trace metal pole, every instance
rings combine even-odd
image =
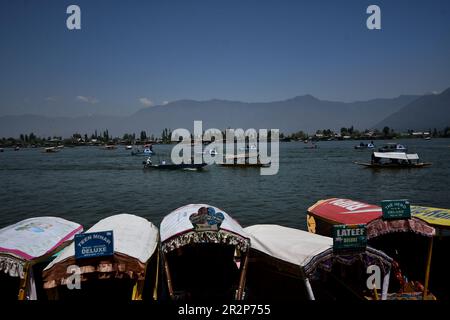
[[[304,281],[305,285],[307,290],[308,296],[310,300],[315,300],[315,297],[310,283],[308,278],[306,277],[305,276]]]
[[[247,269],[249,256],[249,250],[248,248],[244,263],[242,268],[241,273],[238,290],[236,299],[238,300],[242,300],[245,286],[246,276]]]
[[[429,242],[429,246],[428,253],[426,270],[425,279],[424,289],[423,296],[423,300],[425,300],[427,296],[429,283],[429,277],[430,273],[432,256],[433,242],[433,237],[431,237]]]
[[[385,276],[383,280],[382,291],[381,301],[382,300],[387,300],[387,296],[388,292],[390,277],[390,270]]]
[[[172,285],[172,281],[169,266],[167,260],[167,258],[165,254],[163,255],[164,261],[164,266],[167,279],[167,283],[169,292],[169,294],[172,300],[174,299],[174,294]]]

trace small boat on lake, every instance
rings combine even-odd
[[[370,163],[355,162],[355,164],[375,169],[388,168],[396,169],[401,168],[422,168],[427,167],[433,165],[430,163],[420,162],[418,154],[408,154],[404,152],[374,152]]]
[[[146,156],[150,156],[154,154],[153,147],[152,145],[144,145],[144,149],[143,150],[139,149],[136,149],[131,152],[131,155],[134,156],[138,156],[142,155]]]
[[[153,164],[153,163],[150,158],[145,161],[143,161],[144,167],[144,169],[148,169],[169,170],[201,170],[208,164],[206,163],[197,164],[193,163],[187,163],[175,164],[167,163],[164,161],[158,164]]]
[[[214,149],[210,149],[208,153],[211,155],[218,155],[219,153],[215,147]],[[198,154],[206,154],[206,151],[202,151],[204,152],[198,152]]]
[[[44,149],[43,152],[46,153],[55,153],[59,152],[59,149],[56,147],[48,147]]]
[[[161,246],[161,254],[164,267],[164,279],[171,299],[187,301],[223,301],[243,300],[245,293],[245,282],[248,259],[247,255],[250,245],[250,241],[246,233],[239,223],[222,210],[207,204],[190,204],[175,210],[163,218],[160,226]]]
[[[364,149],[374,149],[375,147],[374,143],[372,142],[367,144],[362,142],[358,145],[354,146],[354,148],[359,150]]]
[[[116,145],[106,145],[102,148],[105,150],[113,150],[117,149]]]
[[[83,229],[81,225],[58,217],[36,217],[21,221],[10,226],[0,229],[0,281],[1,285],[0,298],[2,302],[10,300],[46,300],[46,295],[42,290],[43,286],[41,275],[43,268],[52,260],[52,256],[68,245],[75,235],[82,232]]]
[[[250,151],[254,150],[255,151],[257,150],[257,146],[254,144],[252,144],[252,145],[244,147],[239,148],[240,151]]]
[[[127,150],[132,150],[133,146],[132,145],[128,145],[124,148]]]
[[[260,162],[259,156],[258,154],[252,155],[242,154],[238,154],[240,155],[230,155],[225,157],[225,162],[220,164],[219,165],[223,167],[240,168],[253,168],[270,167],[270,163],[265,164]]]
[[[402,152],[406,153],[407,151],[407,147],[401,144],[395,143],[388,143],[378,149],[378,152]]]

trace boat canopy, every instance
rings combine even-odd
[[[128,214],[119,214],[102,219],[87,231],[87,233],[107,231],[113,231],[114,241],[114,254],[112,263],[108,257],[101,257],[98,259],[84,259],[87,265],[80,266],[81,274],[97,272],[108,273],[116,273],[117,278],[122,276],[119,274],[127,274],[132,278],[143,280],[145,277],[146,264],[155,252],[158,246],[159,235],[157,227],[144,218]],[[55,287],[64,284],[70,274],[67,274],[67,267],[71,265],[75,264],[75,246],[73,242],[71,245],[67,247],[45,268],[43,273],[46,289]]]
[[[411,214],[415,217],[420,219],[437,228],[450,228],[450,209],[435,208],[431,207],[415,206],[411,206]]]
[[[382,216],[382,211],[381,207],[361,202],[348,199],[336,198],[332,198],[324,200],[320,200],[312,206],[308,208],[308,212],[325,220],[335,224],[365,224]]]
[[[219,243],[233,245],[237,247],[241,252],[246,252],[250,245],[248,236],[244,230],[237,221],[230,217],[227,213],[220,209],[206,204],[191,204],[178,208],[163,218],[160,227],[160,231],[162,247],[162,251],[166,253],[186,245],[193,243]]]
[[[39,262],[43,259],[48,257],[67,245],[68,241],[72,240],[75,234],[82,232],[83,228],[81,225],[58,217],[38,217],[27,219],[1,229],[0,230],[0,271],[7,272],[10,276],[24,278],[24,268],[25,264],[31,264]]]
[[[408,154],[401,152],[374,152],[374,157],[379,158],[389,159],[406,160],[418,160],[419,158],[418,154]]]
[[[347,264],[352,264],[357,261],[362,261],[367,265],[379,265],[385,274],[389,272],[391,265],[392,259],[381,251],[368,247],[363,252],[344,255],[333,254],[333,239],[301,230],[275,225],[253,225],[244,229],[250,236],[251,244],[251,248],[279,260],[301,267],[305,276],[309,278],[318,268],[330,271],[335,261]]]
[[[225,159],[229,160],[234,159],[240,159],[255,158],[259,156],[255,153],[251,153],[249,154],[239,154],[235,155],[231,154],[232,155],[226,155]]]
[[[366,224],[367,228],[367,238],[370,239],[386,234],[397,232],[412,232],[423,236],[430,237],[435,236],[435,229],[423,221],[415,217],[410,219],[398,220],[382,220],[382,207],[348,199],[332,198],[325,200],[321,200],[309,208],[308,212],[314,216],[324,220],[331,224]]]

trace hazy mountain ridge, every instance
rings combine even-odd
[[[349,103],[321,100],[310,95],[304,95],[281,101],[252,103],[215,99],[206,101],[186,100],[179,100],[164,105],[154,106],[142,109],[130,116],[109,116],[97,115],[73,118],[59,117],[54,118],[34,115],[12,116],[0,116],[0,137],[15,137],[22,133],[34,132],[37,136],[69,136],[76,131],[81,134],[108,129],[111,135],[120,136],[125,133],[138,133],[142,130],[146,130],[148,134],[154,134],[159,136],[164,128],[184,128],[192,130],[194,120],[203,120],[203,129],[214,128],[222,129],[227,128],[277,128],[286,134],[301,130],[312,133],[319,129],[330,129],[339,131],[341,127],[348,127],[353,126],[358,129],[372,128],[376,124],[381,123],[384,119],[421,97],[413,95],[404,95],[394,98],[359,101]]]
[[[382,121],[375,125],[376,128],[381,128],[385,126],[399,130],[427,130],[436,128],[441,129],[447,126],[450,126],[450,88],[441,93],[425,95],[408,104]]]

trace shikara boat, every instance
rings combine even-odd
[[[435,228],[436,234],[433,240],[432,250],[433,250],[431,265],[429,285],[430,289],[436,296],[440,300],[450,301],[450,294],[449,290],[450,286],[450,278],[448,275],[448,269],[447,265],[449,248],[450,248],[450,210],[448,209],[412,205],[411,208],[411,215],[424,221]]]
[[[50,147],[46,148],[42,151],[45,153],[55,153],[59,152],[59,149],[56,147]]]
[[[309,232],[326,236],[332,236],[333,225],[346,225],[365,224],[367,229],[367,240],[369,245],[386,253],[394,259],[394,271],[395,275],[392,287],[392,292],[389,296],[390,299],[434,299],[435,297],[429,292],[428,287],[432,249],[432,241],[436,229],[419,218],[413,216],[409,219],[389,220],[383,219],[382,208],[378,206],[348,199],[332,198],[319,201],[308,209],[307,224]]]
[[[375,147],[374,143],[373,142],[366,144],[362,142],[358,145],[355,145],[354,148],[359,150],[364,149],[374,149]]]
[[[247,277],[247,297],[249,301],[269,301],[338,300],[387,299],[390,272],[392,259],[380,251],[369,247],[356,252],[348,252],[344,254],[334,251],[332,238],[319,235],[296,229],[275,225],[256,225],[244,228],[251,240]],[[382,283],[381,295],[374,289],[367,288],[367,269],[370,265],[380,267]]]
[[[244,289],[247,261],[247,254],[250,246],[250,242],[243,228],[225,212],[219,208],[204,204],[190,204],[177,209],[166,216],[162,221],[160,226],[161,244],[161,253],[165,271],[164,276],[169,295],[171,300],[200,301],[208,300],[217,301],[243,300],[244,296]]]
[[[377,150],[380,152],[401,152],[406,153],[407,151],[407,147],[401,144],[395,143],[388,143]]]
[[[235,155],[230,155],[225,157],[225,162],[220,164],[219,165],[223,167],[242,168],[253,168],[270,167],[270,163],[265,164],[260,162],[259,157],[260,156],[255,153],[254,155],[243,154]]]
[[[131,155],[134,156],[138,156],[142,155],[145,156],[149,156],[154,155],[154,153],[152,145],[145,145],[143,150],[139,149],[136,149],[131,152]]]
[[[112,232],[113,240],[113,250],[112,255],[104,256],[97,256],[76,259],[75,242],[62,251],[43,271],[44,286],[50,300],[137,300],[146,299],[151,300],[157,298],[158,274],[158,245],[159,235],[157,227],[144,218],[128,214],[118,214],[101,220],[89,229],[86,233]],[[70,266],[79,266],[80,289],[71,288],[67,285],[72,282],[73,274],[68,271]]]
[[[167,170],[202,170],[207,164],[205,163],[197,164],[191,163],[193,164],[183,164],[185,163],[179,164],[167,164],[163,163],[157,164],[147,163],[146,161],[143,162],[144,166],[144,169],[148,169]]]
[[[53,255],[69,244],[75,234],[81,233],[83,229],[81,225],[58,217],[36,217],[21,221],[13,225],[0,229],[0,281],[1,285],[0,294],[1,301],[16,299],[23,300],[37,300],[46,299],[46,295],[43,291],[42,286],[41,272],[45,265],[51,260]]]
[[[374,152],[370,163],[365,163],[355,162],[356,164],[367,167],[376,169],[389,168],[395,169],[402,168],[422,168],[427,167],[433,165],[430,163],[419,162],[419,156],[416,154],[409,154],[402,152]]]

